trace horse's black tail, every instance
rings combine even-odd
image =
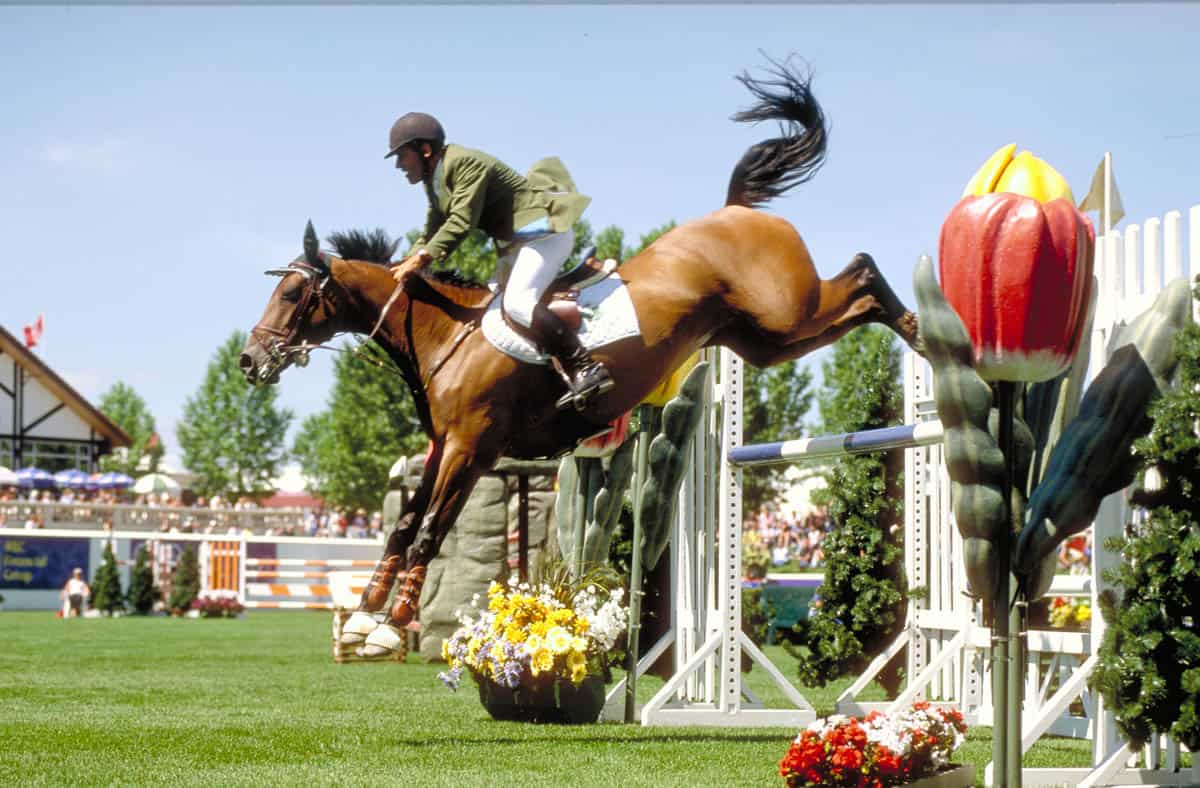
[[[827,138],[826,120],[823,111],[810,90],[811,75],[798,75],[786,61],[781,63],[771,60],[770,78],[756,79],[745,72],[736,78],[751,91],[758,102],[731,117],[737,122],[782,121],[782,136],[764,141],[749,148],[734,168],[728,188],[726,205],[757,207],[810,179],[824,161]]]

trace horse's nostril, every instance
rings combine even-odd
[[[242,353],[239,359],[239,368],[243,370],[250,370],[253,366],[253,361],[248,353]]]

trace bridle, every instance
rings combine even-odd
[[[314,265],[302,256],[293,261],[285,268],[271,269],[263,272],[268,275],[284,277],[291,273],[299,273],[305,277],[305,284],[296,307],[284,328],[277,328],[260,322],[251,329],[250,338],[266,352],[266,361],[257,372],[258,382],[266,383],[291,362],[300,368],[308,365],[311,350],[324,349],[346,352],[342,349],[322,344],[312,344],[306,340],[296,341],[301,326],[321,302],[331,274],[324,254],[319,254],[320,266]],[[382,363],[366,354],[363,349],[375,337],[391,308],[403,291],[403,286],[397,285],[382,309],[369,335],[351,352],[357,357],[378,368],[403,375],[401,371]],[[432,379],[479,324],[471,322],[466,324],[441,355],[419,380],[422,390],[427,389]],[[275,339],[266,339],[263,335],[269,335]]]
[[[306,279],[297,305],[287,323],[282,329],[260,322],[251,329],[250,336],[266,353],[267,361],[258,372],[259,381],[266,382],[290,362],[299,367],[307,366],[310,352],[315,346],[304,340],[296,342],[301,326],[321,302],[324,290],[330,278],[330,273],[327,266],[322,269],[298,258],[285,268],[271,269],[263,272],[268,275],[284,277],[291,273],[299,273]],[[265,334],[275,339],[264,338]]]

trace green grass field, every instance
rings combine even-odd
[[[409,664],[334,664],[330,658],[330,615],[312,612],[260,612],[239,620],[187,620],[156,618],[57,620],[51,613],[5,612],[0,614],[0,771],[4,785],[137,785],[682,786],[778,786],[777,765],[795,731],[787,729],[647,728],[610,723],[573,727],[494,722],[487,716],[469,680],[456,695],[435,679],[441,667],[410,659]],[[1088,765],[1088,742],[1048,740],[1026,756],[1026,765]],[[978,779],[991,754],[988,728],[974,729],[954,760],[976,764]],[[844,681],[806,693],[821,714],[829,713]],[[769,706],[784,705],[763,671],[755,670],[748,681]],[[779,647],[771,647],[768,655],[790,676],[794,663]],[[646,699],[662,682],[651,678],[638,685]]]

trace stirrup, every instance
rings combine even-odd
[[[557,400],[556,407],[560,411],[572,406],[578,411],[584,411],[591,403],[594,397],[604,394],[615,387],[615,382],[604,366],[596,362],[584,371],[593,372],[599,370],[601,377],[582,389],[576,389],[573,384],[569,386],[569,391]]]

